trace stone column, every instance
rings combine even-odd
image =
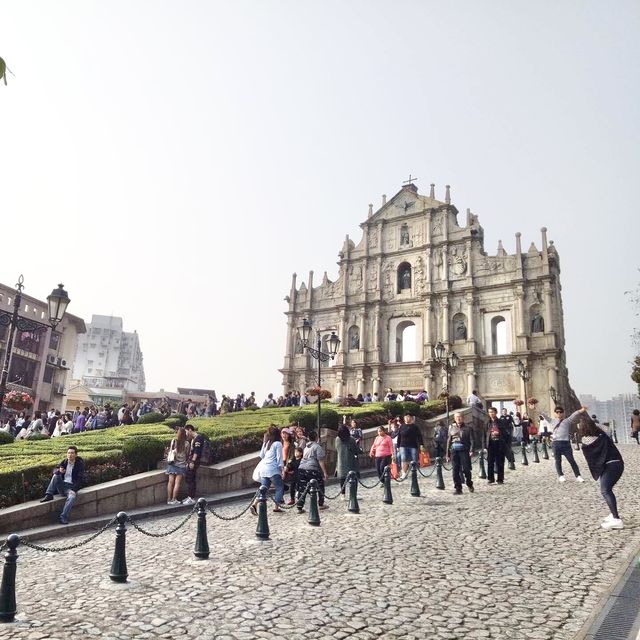
[[[521,336],[527,334],[525,327],[524,318],[525,320],[524,299],[524,291],[519,288],[515,291],[516,301],[517,325],[517,335]]]
[[[361,312],[360,325],[360,336],[359,349],[364,350],[368,341],[367,328],[367,315],[366,308],[363,308]]]
[[[442,301],[442,339],[443,343],[447,344],[450,342],[449,329],[450,322],[449,321],[449,302],[447,298],[443,296]]]
[[[341,374],[339,374],[336,378],[336,397],[338,398],[342,398],[343,396],[343,379]]]
[[[467,336],[469,341],[475,341],[475,325],[474,318],[475,320],[474,307],[474,299],[473,294],[467,294],[466,300],[467,304],[468,331]]]
[[[357,373],[357,390],[356,395],[359,394],[364,394],[364,382],[362,370]]]
[[[379,395],[380,391],[380,383],[381,381],[379,375],[379,371],[375,368],[372,373],[372,395],[377,392]],[[382,400],[382,398],[379,399]]]
[[[423,356],[423,360],[430,360],[432,356],[432,343],[431,339],[432,323],[431,324],[432,307],[430,302],[428,299],[424,313],[424,320],[423,349],[424,351]]]
[[[549,387],[553,386],[555,388],[558,399],[558,405],[564,405],[564,399],[561,394],[558,383],[558,375],[556,367],[550,367],[548,370],[548,385]],[[554,407],[554,403],[547,388],[544,393],[544,397],[548,397],[549,407],[549,413],[551,413]]]
[[[472,369],[467,371],[467,394],[470,396],[474,389],[477,389],[476,375],[475,370]],[[463,397],[463,401],[465,400]]]
[[[543,290],[544,310],[544,328],[546,333],[553,331],[552,320],[552,307],[551,284],[545,281]]]

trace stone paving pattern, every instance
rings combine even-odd
[[[17,591],[19,622],[0,626],[0,638],[35,640],[66,637],[143,638],[168,637],[249,640],[257,638],[352,638],[362,640],[385,638],[452,640],[467,638],[566,640],[573,638],[640,540],[639,474],[640,446],[621,446],[627,469],[618,487],[620,510],[628,526],[621,531],[604,531],[598,526],[607,513],[596,483],[591,480],[581,452],[576,457],[587,482],[578,485],[569,475],[565,484],[557,483],[552,459],[507,473],[505,486],[491,485],[476,479],[476,493],[453,496],[450,473],[445,473],[446,491],[434,490],[435,476],[419,481],[423,495],[412,499],[408,482],[394,486],[394,505],[383,505],[381,489],[359,490],[361,514],[347,514],[346,504],[334,499],[322,514],[322,527],[309,527],[306,513],[269,514],[271,541],[261,542],[255,538],[256,518],[248,514],[231,523],[207,516],[211,556],[208,561],[196,561],[192,554],[195,537],[195,516],[180,532],[161,539],[145,537],[129,527],[127,533],[128,585],[113,584],[108,578],[113,552],[113,529],[77,551],[54,554],[19,548]],[[180,515],[142,521],[147,528],[160,530],[178,522]],[[244,502],[218,508],[228,515],[241,511]],[[77,541],[80,537],[44,541],[47,546]]]

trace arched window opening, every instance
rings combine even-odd
[[[416,361],[416,326],[411,320],[398,325],[396,333],[396,362],[412,362]]]
[[[360,331],[358,326],[354,325],[349,328],[348,335],[348,350],[351,351],[360,350],[360,339],[359,335]]]
[[[397,273],[397,292],[400,293],[411,289],[412,281],[412,273],[411,266],[408,262],[404,262],[399,265]]]
[[[452,333],[454,341],[461,340],[467,340],[467,319],[465,314],[461,313],[458,313],[453,317],[452,322],[453,331]]]
[[[505,318],[501,316],[495,316],[491,322],[491,331],[492,355],[501,355],[507,353],[507,324]]]

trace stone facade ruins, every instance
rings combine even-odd
[[[317,363],[302,348],[296,329],[307,317],[324,344],[334,330],[341,341],[337,357],[322,369],[322,385],[336,397],[377,392],[382,399],[387,388],[417,391],[425,389],[434,399],[447,383],[441,366],[435,362],[433,349],[439,340],[461,360],[451,375],[450,392],[465,397],[475,388],[486,402],[498,403],[534,397],[540,401],[539,408],[547,410],[552,404],[549,389],[554,387],[561,401],[571,404],[575,396],[569,384],[564,349],[565,341],[558,252],[543,227],[540,250],[533,243],[523,252],[520,233],[515,233],[516,253],[510,256],[500,242],[495,256],[484,251],[484,230],[469,209],[462,224],[447,185],[444,201],[436,200],[434,184],[428,196],[420,195],[416,186],[410,182],[375,212],[370,204],[368,219],[360,225],[364,232],[358,246],[347,236],[339,255],[339,275],[333,282],[325,274],[318,285],[310,271],[307,282],[299,285],[294,273],[289,299],[285,362],[282,371],[284,391],[314,386]],[[531,373],[527,388],[516,370],[520,359]]]

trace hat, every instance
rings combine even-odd
[[[293,433],[293,430],[289,428],[286,427],[281,430],[281,433],[286,433],[290,435],[294,434]]]

